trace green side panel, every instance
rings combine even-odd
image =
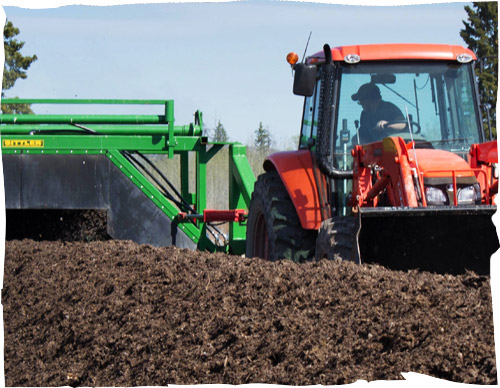
[[[7,153],[45,153],[65,154],[69,153],[100,154],[104,154],[106,150],[111,149],[138,151],[145,153],[164,153],[168,152],[165,136],[128,136],[124,135],[110,136],[74,135],[4,135],[2,132],[2,152]],[[178,144],[173,150],[174,152],[181,151],[196,151],[201,138],[195,136],[191,137],[183,137],[178,137]]]
[[[251,197],[256,179],[246,156],[246,147],[238,144],[234,144],[229,146],[229,207],[232,209],[249,209]],[[230,225],[229,238],[229,252],[238,255],[244,254],[246,250],[246,224],[239,224],[233,221]]]
[[[243,207],[249,208],[251,197],[256,179],[246,156],[246,147],[239,144],[230,145],[230,174],[235,181],[237,189],[234,193],[236,197],[234,198],[230,195],[234,203],[235,198],[243,197],[245,206]]]

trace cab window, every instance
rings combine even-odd
[[[317,133],[318,120],[320,91],[321,89],[320,80],[318,80],[315,89],[313,96],[305,98],[302,126],[301,132],[300,143],[299,148],[308,148],[309,138],[315,138]]]

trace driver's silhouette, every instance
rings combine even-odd
[[[404,130],[406,127],[404,116],[400,109],[392,103],[382,100],[380,90],[374,83],[369,83],[361,86],[357,92],[351,96],[353,101],[357,101],[363,108],[360,118],[359,138],[361,144],[377,141],[391,133]]]

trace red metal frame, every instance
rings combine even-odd
[[[469,164],[475,171],[480,170],[484,172],[484,175],[476,172],[476,176],[482,188],[486,188],[488,196],[492,199],[490,203],[494,203],[496,195],[498,191],[498,176],[494,176],[493,172],[494,168],[493,164],[498,164],[498,149],[497,140],[484,143],[472,145],[469,152]]]
[[[353,180],[353,193],[349,205],[354,207],[358,206],[363,207],[377,207],[377,195],[386,187],[392,188],[387,191],[392,206],[417,207],[418,203],[411,171],[412,167],[413,157],[409,154],[407,146],[403,139],[398,137],[388,137],[379,142],[372,143],[362,146],[358,145],[352,150],[354,175]],[[376,183],[374,186],[373,177],[373,173],[378,174],[377,179],[384,179],[384,183]],[[374,166],[383,166],[382,176],[379,172],[373,171]]]
[[[386,187],[389,202],[393,206],[410,207],[427,206],[423,181],[423,177],[451,177],[454,185],[455,205],[457,202],[456,177],[476,176],[481,188],[484,203],[492,205],[498,189],[498,180],[491,175],[492,163],[498,162],[498,154],[496,142],[485,143],[471,146],[469,164],[457,155],[440,150],[413,149],[413,143],[406,144],[401,137],[388,137],[379,142],[356,146],[352,151],[354,175],[353,180],[353,191],[349,205],[353,207],[376,207],[378,203],[378,196]],[[313,159],[309,150],[300,150],[272,154],[266,160],[263,167],[267,170],[276,169],[294,205],[303,229],[319,229],[322,221],[321,208],[321,201],[318,194],[317,179],[321,180],[322,187],[326,187],[326,180],[316,167],[317,178],[315,176]],[[421,195],[420,206],[415,189],[417,177]],[[383,166],[383,171],[373,171],[374,165]],[[419,158],[421,162],[417,168]]]
[[[247,211],[243,209],[223,210],[219,210],[205,209],[202,214],[188,214],[184,212],[179,212],[176,218],[180,221],[193,220],[203,220],[203,222],[240,222],[240,223],[244,222],[247,216]]]
[[[423,181],[425,177],[451,177],[454,190],[454,205],[457,206],[457,177],[470,177],[475,176],[481,188],[482,198],[482,203],[491,204],[498,189],[498,180],[492,176],[492,162],[497,159],[496,142],[485,143],[471,146],[469,164],[464,160],[455,154],[441,150],[413,149],[413,143],[406,144],[402,138],[396,137],[388,137],[381,141],[361,146],[357,146],[352,150],[354,168],[353,189],[350,206],[371,207],[377,207],[377,197],[386,187],[389,201],[392,206],[414,207],[427,206]],[[421,202],[420,206],[415,189],[417,183],[421,194]],[[383,170],[374,172],[374,166],[382,166]]]

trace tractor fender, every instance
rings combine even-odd
[[[264,162],[264,170],[268,171],[273,170],[277,171],[289,195],[299,217],[302,228],[319,230],[322,220],[316,180],[314,174],[313,162],[311,154],[309,150],[299,150],[297,151],[287,151],[275,153],[268,156]],[[321,175],[317,169],[317,174]],[[325,179],[322,175],[320,179]]]

